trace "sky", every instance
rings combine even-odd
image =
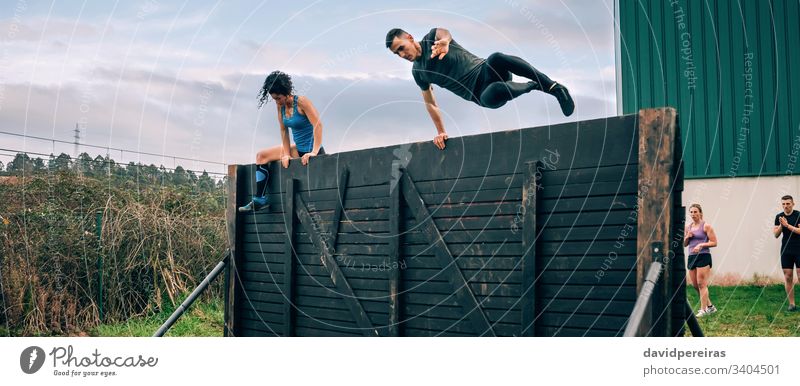
[[[381,1],[170,1],[164,0],[59,2],[6,0],[0,6],[0,131],[72,142],[78,124],[81,143],[156,154],[152,156],[117,150],[107,152],[118,162],[134,162],[224,172],[224,164],[253,163],[256,150],[279,144],[280,137],[274,101],[259,109],[256,97],[267,74],[277,69],[291,74],[298,94],[307,96],[320,112],[324,127],[323,145],[328,153],[430,140],[436,133],[411,74],[411,64],[389,53],[383,41],[387,31],[397,26],[420,38],[435,26],[449,29],[456,42],[482,58],[496,51],[518,56],[570,89],[577,105],[574,115],[564,118],[554,97],[538,92],[525,95],[496,110],[485,109],[441,89],[434,89],[450,137],[554,124],[616,115],[613,0]],[[0,134],[0,148],[47,154],[74,153],[73,145]],[[80,147],[93,156],[107,153],[102,149]],[[0,150],[0,161],[7,163],[13,151]]]

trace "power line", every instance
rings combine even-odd
[[[10,132],[0,131],[0,134],[46,141],[56,143],[80,145],[80,146],[96,148],[124,152],[168,158],[175,160],[183,160],[221,165],[227,165],[226,163],[183,157],[171,155],[138,151],[127,149],[81,143],[77,142],[77,138],[73,142],[55,139],[56,138],[48,138]]]
[[[1,154],[4,156],[15,156],[21,153],[32,155],[37,155],[41,156],[50,157],[54,154],[49,154],[26,151],[18,150],[14,149],[0,148],[0,151],[13,152],[8,154]],[[201,171],[189,169],[184,169],[184,171],[191,172],[202,175],[202,173],[206,173],[212,175],[227,176],[227,173],[212,172],[205,170]],[[127,168],[130,164],[119,163],[110,159],[101,161],[105,164],[110,164],[113,162],[114,164],[123,166]],[[140,168],[151,166],[150,165],[138,164],[134,164],[133,166]],[[159,169],[162,168],[169,171],[175,171],[175,168],[167,168],[160,164]],[[78,159],[74,159],[75,162],[79,161]],[[96,162],[93,158],[92,162]],[[156,164],[150,164],[153,166]]]

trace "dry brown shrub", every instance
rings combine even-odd
[[[222,192],[193,192],[191,187],[136,186],[128,182],[116,183],[64,173],[59,175],[16,178],[12,181],[0,181],[0,213],[9,223],[0,222],[0,283],[2,287],[3,311],[0,315],[0,326],[9,326],[10,333],[23,335],[80,334],[99,323],[98,279],[102,273],[103,316],[109,321],[121,320],[159,310],[165,301],[173,303],[196,286],[221,258],[227,243],[225,235],[224,201]],[[95,224],[97,212],[102,213],[102,238],[97,241]],[[220,296],[220,285],[216,282],[208,296]]]

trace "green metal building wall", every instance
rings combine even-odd
[[[623,114],[633,113],[641,108],[669,105],[677,107],[684,139],[685,174],[687,178],[724,177],[797,174],[800,170],[791,155],[800,145],[800,22],[800,0],[617,0],[618,27],[617,44],[618,95],[621,99]]]

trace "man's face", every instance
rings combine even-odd
[[[395,37],[390,47],[391,52],[401,57],[402,58],[412,62],[416,60],[421,54],[416,45],[411,35],[406,35],[403,37]]]
[[[781,203],[785,214],[790,214],[793,210],[794,204],[793,200],[782,200]]]

